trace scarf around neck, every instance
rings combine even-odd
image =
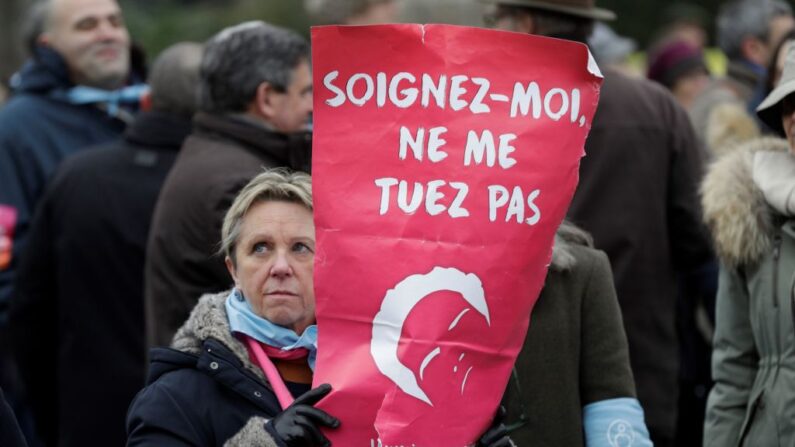
[[[226,300],[225,305],[231,332],[248,336],[268,346],[284,351],[290,351],[304,349],[308,351],[308,361],[310,368],[314,371],[317,348],[317,325],[308,326],[300,336],[292,330],[275,324],[255,313],[248,302],[239,290],[233,289]]]

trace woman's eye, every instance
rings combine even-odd
[[[268,249],[267,244],[263,243],[257,243],[252,247],[252,252],[255,253],[259,254],[267,252]]]
[[[299,253],[313,253],[312,249],[306,244],[302,243],[296,243],[293,247],[293,251]]]

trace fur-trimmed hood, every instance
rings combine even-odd
[[[757,263],[771,248],[771,243],[775,230],[776,213],[767,203],[762,193],[754,183],[752,175],[754,153],[758,151],[788,151],[789,147],[786,141],[780,138],[764,137],[749,141],[739,146],[735,150],[720,157],[710,166],[702,184],[701,190],[704,219],[711,231],[715,244],[715,250],[723,262],[731,267]]]
[[[231,351],[242,363],[245,368],[253,373],[265,383],[268,383],[261,369],[253,364],[249,357],[247,349],[243,343],[232,335],[225,306],[225,302],[230,292],[226,291],[215,294],[205,294],[200,299],[187,320],[174,336],[171,347],[180,351],[196,355],[201,355],[204,341],[211,338],[216,339]]]
[[[747,112],[742,103],[728,101],[716,105],[711,111],[708,118],[705,133],[706,146],[714,156],[720,156],[732,150],[737,146],[757,138],[761,135],[754,118]]]

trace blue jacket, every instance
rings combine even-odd
[[[7,269],[0,271],[0,328],[5,327],[9,302],[19,255],[23,250],[32,214],[48,178],[60,162],[67,156],[89,146],[107,142],[119,138],[126,124],[93,105],[73,105],[58,97],[59,93],[73,86],[69,78],[65,62],[55,51],[38,47],[36,57],[27,63],[12,80],[13,96],[0,111],[0,204],[17,209],[17,218],[13,239],[14,245],[12,263]]]

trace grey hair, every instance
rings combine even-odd
[[[290,84],[292,71],[303,61],[309,61],[309,43],[295,32],[259,21],[251,21],[224,29],[209,40],[206,45],[200,71],[200,87],[199,110],[212,113],[231,113],[244,111],[255,98],[257,89],[262,82],[268,82],[280,91],[286,89]]]
[[[782,0],[736,0],[721,6],[716,20],[717,36],[717,44],[730,60],[742,59],[742,41],[748,37],[755,37],[764,41],[768,40],[771,20],[779,16],[792,15],[792,7]]]
[[[239,239],[243,220],[249,209],[256,203],[267,201],[278,201],[294,203],[304,206],[312,212],[313,206],[311,183],[311,178],[308,174],[301,172],[293,172],[283,168],[267,169],[251,180],[238,194],[224,217],[221,234],[220,253],[228,257],[236,264],[235,249]]]
[[[199,69],[202,59],[203,45],[192,42],[182,42],[173,45],[162,51],[153,64],[148,80],[151,90],[152,109],[189,117],[196,111],[198,99],[198,89]]]
[[[39,38],[44,31],[48,28],[52,7],[52,0],[38,0],[31,5],[28,10],[21,29],[21,33],[22,41],[30,56],[35,56]]]
[[[382,3],[386,3],[394,0],[304,0],[304,6],[312,22],[316,24],[344,24],[348,19],[364,12],[371,6]]]

